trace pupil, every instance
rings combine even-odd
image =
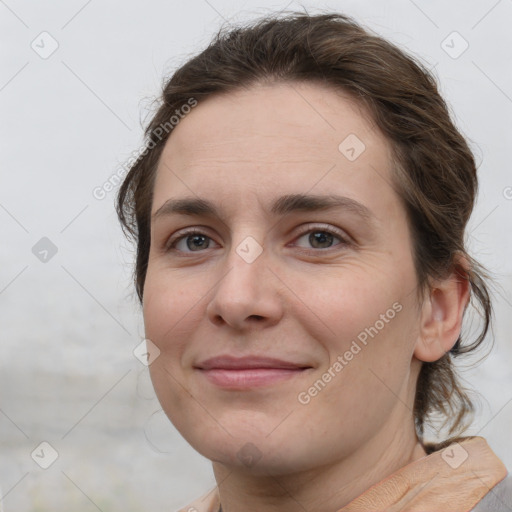
[[[310,242],[313,247],[318,247],[317,243],[321,244],[325,244],[327,242],[329,243],[328,247],[332,241],[333,235],[330,234],[326,232],[315,232],[310,234],[309,239]]]
[[[194,236],[188,238],[187,243],[187,245],[190,250],[194,250],[196,248],[200,248],[205,246],[206,245],[206,237],[201,235],[192,235]],[[192,239],[192,243],[190,243],[191,238]],[[195,243],[198,242],[200,243]]]

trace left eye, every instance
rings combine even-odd
[[[306,239],[307,243],[311,247],[315,249],[327,249],[335,245],[333,240],[338,239],[342,245],[346,242],[341,236],[332,232],[328,230],[320,229],[314,229],[308,231],[300,236],[297,240]]]

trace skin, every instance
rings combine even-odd
[[[401,200],[391,185],[391,146],[364,111],[347,96],[319,84],[282,83],[258,86],[208,98],[192,110],[175,128],[167,142],[157,170],[152,209],[154,215],[167,200],[193,196],[209,200],[219,207],[221,218],[180,214],[155,216],[151,224],[151,242],[143,305],[146,335],[161,351],[150,367],[153,384],[164,411],[183,436],[196,450],[212,461],[224,512],[248,510],[294,512],[298,509],[335,512],[388,475],[426,454],[415,433],[412,413],[416,382],[422,361],[435,361],[455,344],[469,292],[467,285],[453,275],[434,283],[420,304],[418,300],[410,230]],[[241,390],[223,390],[210,382],[193,366],[204,359],[226,353],[238,356],[254,354],[306,363],[312,368],[270,386]],[[294,211],[281,216],[270,213],[272,200],[286,194],[334,194],[354,199],[370,211],[370,220],[347,208],[318,211]],[[397,303],[402,307],[354,357],[306,405],[299,402],[297,396],[311,387],[351,345],[358,336]],[[352,162],[337,147],[350,134],[356,134],[367,148]],[[235,250],[250,235],[264,251],[250,264]],[[210,244],[195,248],[193,236],[166,250],[185,228],[197,227]],[[320,247],[309,235],[327,230],[339,230]]]

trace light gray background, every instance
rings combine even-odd
[[[4,511],[173,511],[214,485],[209,462],[189,448],[162,414],[144,366],[131,353],[143,337],[142,319],[130,283],[133,252],[121,235],[113,208],[114,191],[99,201],[91,192],[117,171],[142,142],[141,122],[159,91],[162,77],[205,46],[224,19],[235,22],[285,8],[318,12],[318,7],[347,13],[421,58],[438,76],[442,93],[451,105],[461,130],[470,139],[479,163],[481,191],[468,236],[474,255],[490,268],[502,289],[496,297],[496,341],[493,353],[476,369],[464,373],[466,381],[483,395],[471,434],[483,435],[508,468],[512,468],[512,372],[511,367],[512,289],[512,178],[510,167],[512,99],[512,0],[438,1],[414,0],[304,2],[201,0],[163,2],[78,0],[35,2],[0,0],[1,66],[0,70],[1,146],[0,226],[0,483]],[[45,471],[30,456],[43,440],[58,452],[58,459]],[[441,44],[455,30],[470,46],[456,59],[446,53]],[[59,251],[42,263],[31,250],[42,237],[48,237]],[[44,60],[30,45],[51,48],[49,36],[38,36],[46,30],[59,44],[57,51]],[[463,48],[460,36],[451,36],[452,54]]]

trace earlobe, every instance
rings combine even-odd
[[[467,260],[464,258],[446,279],[433,282],[429,292],[422,306],[418,337],[414,353],[415,357],[424,362],[432,362],[438,360],[454,346],[460,334],[464,311],[469,300],[470,288],[467,272]]]

